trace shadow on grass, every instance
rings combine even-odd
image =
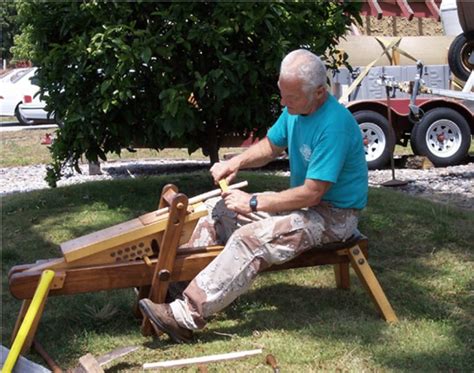
[[[403,324],[419,320],[449,322],[452,328],[448,331],[465,346],[472,345],[472,305],[469,301],[469,289],[473,286],[467,270],[463,278],[454,267],[473,260],[473,250],[472,213],[405,196],[395,191],[371,190],[368,207],[361,219],[361,231],[369,237],[369,261]],[[35,260],[62,256],[57,245],[61,242],[131,219],[156,208],[161,190],[166,183],[174,182],[190,197],[215,188],[206,172],[181,175],[85,184],[4,198],[2,233],[2,340],[6,341],[11,333],[20,305],[8,292],[7,272],[13,265],[31,263]],[[395,369],[426,368],[425,362],[436,360],[436,369],[468,367],[472,360],[472,351],[467,347],[459,349],[456,357],[453,353],[436,350],[432,353],[400,350],[388,352],[377,350],[377,345],[386,338],[386,331],[392,328],[379,318],[370,299],[355,279],[351,291],[341,291],[334,288],[285,282],[286,272],[264,276],[276,276],[277,284],[257,287],[241,298],[223,313],[225,319],[236,319],[238,326],[223,328],[223,332],[249,336],[255,330],[281,330],[294,331],[305,337],[329,340],[351,341],[357,335],[361,344],[374,349],[373,356],[383,366]],[[55,351],[55,355],[62,361],[69,362],[88,351],[90,336],[99,333],[111,338],[129,334],[133,340],[159,347],[170,345],[165,341],[144,342],[139,332],[139,321],[134,318],[130,310],[134,296],[131,290],[113,291],[52,298],[48,302],[38,335],[41,342]],[[248,173],[241,176],[250,181],[248,191],[278,190],[287,187],[288,179]],[[445,287],[437,288],[434,279],[444,281],[454,274],[457,287],[447,292]],[[207,342],[226,338],[205,331],[198,333],[199,342]],[[109,303],[117,311],[111,315],[97,316]],[[85,305],[94,305],[97,314],[85,312]],[[314,270],[299,270],[301,274],[311,276]]]
[[[296,333],[303,338],[315,339],[325,343],[343,343],[347,345],[357,345],[372,352],[373,359],[383,366],[401,370],[422,369],[455,369],[466,370],[473,364],[472,343],[472,306],[465,291],[463,296],[458,295],[453,299],[446,299],[428,284],[410,279],[412,268],[407,269],[400,265],[385,272],[376,270],[376,274],[400,320],[400,324],[390,325],[379,316],[373,303],[356,277],[352,276],[352,286],[350,291],[318,286],[305,286],[281,282],[251,291],[224,311],[224,319],[234,319],[237,326],[218,328],[221,333],[251,337],[256,329],[260,331],[283,330]],[[443,332],[449,334],[449,338],[455,341],[458,347],[446,346],[446,350],[435,348],[430,352],[413,350],[405,348],[391,350],[389,341],[398,337],[402,345],[410,337],[410,333],[421,333],[420,338],[424,338],[423,333],[430,333],[428,325],[438,325],[443,329],[446,323],[453,324]],[[415,269],[423,274],[419,279],[439,277],[443,271],[418,263]],[[200,336],[202,340],[209,341],[217,337],[212,334]],[[291,270],[304,271],[306,276],[312,276],[311,270]],[[388,347],[385,351],[379,347],[384,344]],[[406,330],[413,325],[413,330]],[[466,286],[467,290],[472,283]]]

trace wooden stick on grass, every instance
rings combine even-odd
[[[212,362],[217,362],[229,360],[233,360],[255,355],[262,353],[263,349],[254,349],[256,350],[251,350],[234,352],[223,354],[212,355],[193,358],[182,359],[165,361],[153,363],[147,363],[143,364],[143,370],[150,369],[173,368],[183,367],[191,365],[200,364],[204,364]]]

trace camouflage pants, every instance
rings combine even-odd
[[[207,317],[223,309],[239,296],[247,291],[258,273],[262,270],[274,264],[280,264],[290,260],[307,250],[316,246],[349,238],[357,228],[358,218],[357,210],[335,208],[324,202],[312,208],[272,214],[258,212],[258,216],[247,217],[239,215],[225,208],[223,201],[220,197],[206,201],[210,214],[199,221],[187,246],[205,246],[225,243],[225,247],[217,257],[193,279],[183,293],[184,299],[174,301],[170,304],[174,317],[181,326],[194,330],[203,328]]]

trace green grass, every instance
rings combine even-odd
[[[34,164],[46,164],[51,162],[51,156],[47,145],[41,145],[41,139],[43,139],[46,133],[54,134],[55,129],[38,129],[31,125],[28,130],[13,132],[2,132],[0,135],[0,167],[11,167],[24,166]],[[123,148],[121,155],[111,154],[107,154],[108,160],[129,159],[158,158],[200,159],[207,160],[200,149],[189,155],[186,149],[169,148],[158,151],[151,149],[136,149],[136,152],[130,152]],[[395,151],[395,155],[413,155],[410,146],[405,147],[397,145]],[[220,157],[227,153],[237,153],[242,151],[242,148],[222,148],[220,151]],[[474,141],[472,141],[469,154],[474,156]]]
[[[4,132],[0,133],[0,167],[14,167],[31,165],[36,164],[46,164],[51,162],[51,155],[47,145],[41,145],[41,141],[47,133],[54,135],[54,129],[39,129],[32,126],[26,130],[11,132]],[[108,160],[131,159],[160,158],[190,159],[201,160],[208,160],[208,157],[204,156],[201,150],[196,151],[190,155],[186,149],[174,148],[170,148],[157,151],[152,149],[138,148],[135,152],[131,152],[126,149],[122,149],[121,155],[111,154],[107,155]],[[219,151],[221,156],[227,153],[234,153],[241,152],[243,148],[223,148]]]
[[[472,274],[474,233],[473,229],[474,213],[408,196],[393,190],[373,189],[370,193],[368,206],[361,217],[360,230],[369,237],[369,260],[400,320],[397,325],[389,325],[378,316],[370,299],[353,272],[351,290],[343,291],[335,289],[332,269],[328,267],[309,268],[261,275],[248,293],[211,319],[205,330],[197,333],[195,341],[188,345],[174,345],[165,337],[158,339],[142,336],[131,310],[135,295],[130,289],[49,298],[38,332],[38,339],[53,358],[64,368],[76,367],[79,357],[89,352],[98,356],[118,347],[138,345],[140,350],[109,364],[107,372],[140,371],[142,363],[251,349],[264,347],[264,354],[243,360],[209,365],[211,372],[270,371],[263,361],[267,352],[275,355],[283,372],[352,371],[472,371],[474,360],[473,278]],[[60,256],[59,243],[135,217],[156,208],[161,187],[171,181],[190,197],[214,188],[206,172],[137,179],[95,182],[4,197],[2,211],[2,344],[7,345],[21,302],[9,295],[7,273],[12,266]],[[249,181],[249,191],[276,190],[286,188],[287,178],[245,172],[241,177]],[[41,363],[40,358],[32,352],[28,357]],[[196,366],[182,371],[196,372]]]

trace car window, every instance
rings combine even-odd
[[[29,68],[27,69],[23,69],[16,72],[11,75],[10,80],[11,83],[16,83],[21,79],[27,74],[35,68]]]

